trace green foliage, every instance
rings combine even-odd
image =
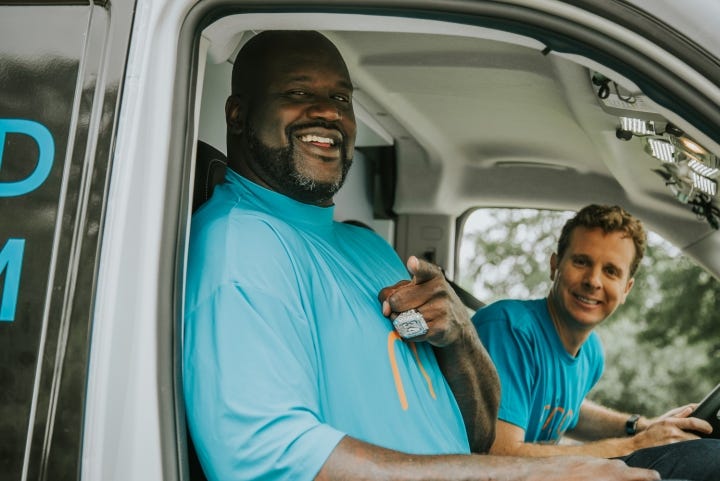
[[[658,236],[650,234],[645,257],[635,278],[635,285],[625,304],[597,329],[606,350],[606,372],[589,397],[607,406],[627,412],[639,412],[649,416],[659,415],[676,406],[700,400],[720,379],[717,374],[720,370],[720,283]],[[549,258],[556,249],[557,240],[562,226],[573,213],[522,209],[482,209],[467,222],[460,253],[459,284],[485,302],[506,298],[530,299],[546,296],[550,287]]]
[[[549,259],[556,246],[556,237],[569,214],[559,214],[554,212],[525,209],[487,209],[482,211],[483,217],[478,225],[472,226],[472,220],[467,225],[460,256],[464,260],[459,283],[486,303],[503,298],[530,298],[544,296],[550,286],[549,271]]]

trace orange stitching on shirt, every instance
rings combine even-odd
[[[542,430],[546,429],[556,412],[564,413],[564,409],[560,407],[554,407],[542,427]],[[550,409],[550,405],[546,405],[545,410],[546,410]]]
[[[407,398],[405,392],[396,359],[394,347],[394,342],[401,339],[400,338],[396,331],[391,331],[388,336],[388,353],[392,371],[396,389],[398,394],[401,406],[403,410],[408,410],[408,405]]]
[[[411,350],[412,350],[418,364],[420,370],[428,385],[429,391],[433,399],[436,399],[436,395],[432,383],[432,381],[427,373],[424,368],[418,354],[417,348],[415,343],[410,343]]]

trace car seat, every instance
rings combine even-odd
[[[192,211],[194,212],[205,202],[209,199],[212,194],[214,187],[223,181],[227,167],[227,158],[223,153],[214,147],[202,141],[198,141],[196,155],[196,165]]]

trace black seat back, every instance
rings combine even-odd
[[[209,199],[215,186],[223,181],[227,167],[227,158],[223,153],[214,147],[202,141],[198,141],[196,156],[196,163],[192,212],[195,212],[203,203]]]

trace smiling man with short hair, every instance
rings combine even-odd
[[[531,300],[501,300],[478,310],[473,317],[473,321],[498,370],[501,381],[501,401],[496,437],[490,453],[521,456],[548,456],[580,454],[609,458],[623,456],[627,464],[657,469],[663,476],[707,480],[720,479],[720,444],[715,440],[698,440],[698,433],[709,433],[712,427],[706,422],[690,416],[693,405],[677,408],[656,419],[610,410],[584,398],[601,377],[604,366],[604,356],[600,340],[594,329],[624,303],[634,284],[634,276],[644,254],[646,234],[642,223],[619,206],[589,205],[582,209],[563,226],[556,253],[550,257],[550,277],[553,282],[547,298]],[[557,444],[566,432],[585,443],[571,445]],[[672,442],[695,440],[676,445]]]

